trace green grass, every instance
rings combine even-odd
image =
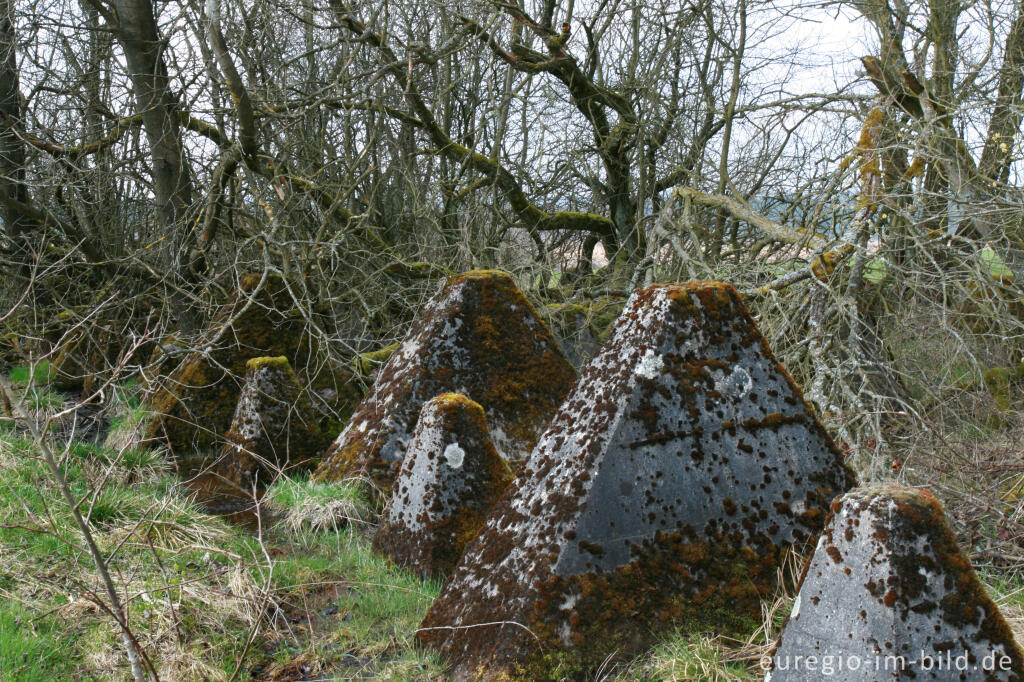
[[[12,601],[0,605],[0,671],[4,680],[8,682],[49,682],[53,680],[72,678],[72,662],[63,652],[71,648],[73,644],[70,637],[60,628],[60,624],[54,619],[33,620],[25,609]]]
[[[729,649],[719,640],[686,633],[676,633],[652,649],[638,670],[631,670],[628,679],[641,679],[659,682],[663,680],[703,682],[753,682],[762,678],[763,674],[757,674],[742,664],[728,661]]]
[[[311,481],[306,478],[292,478],[281,476],[266,491],[264,502],[284,518],[284,523],[294,532],[338,530],[348,525],[375,521],[376,513],[357,484],[349,482],[327,482]]]
[[[276,562],[273,579],[278,590],[305,598],[327,592],[336,594],[328,603],[337,609],[339,623],[331,635],[331,640],[350,653],[335,663],[350,675],[352,665],[359,669],[359,674],[392,679],[420,679],[441,674],[442,666],[436,655],[420,651],[413,646],[412,636],[440,589],[440,580],[423,580],[374,553],[370,544],[371,521],[376,517],[370,503],[357,485],[346,482],[327,483],[281,477],[268,489],[263,499],[267,506],[281,515],[280,526],[291,540],[291,551]]]
[[[373,678],[422,679],[444,673],[440,660],[415,648],[411,637],[441,588],[437,581],[425,581],[373,554],[370,544],[371,522],[309,525],[297,534],[287,525],[287,510],[299,510],[307,519],[312,505],[332,509],[341,506],[372,520],[372,507],[353,486],[282,480],[270,494],[284,515],[279,523],[263,530],[266,553],[251,532],[203,511],[157,453],[133,450],[118,451],[94,444],[73,443],[57,452],[73,495],[79,499],[102,551],[109,557],[120,593],[131,595],[132,627],[164,679],[227,679],[236,666],[252,626],[258,633],[243,662],[242,680],[250,677],[248,671],[296,661],[314,661],[325,673]],[[0,680],[73,679],[125,679],[125,659],[119,637],[109,618],[84,598],[89,591],[103,593],[89,558],[79,550],[80,539],[72,517],[42,463],[34,443],[17,435],[9,425],[0,429],[0,576]],[[309,609],[309,626],[295,625],[263,607],[277,604],[292,614]],[[174,605],[174,617],[167,605],[168,596]]]
[[[42,385],[50,383],[54,376],[54,371],[50,362],[45,360],[31,365],[22,365],[14,367],[10,372],[9,379],[13,384],[25,386],[31,384]]]
[[[64,405],[65,400],[62,395],[44,385],[15,385],[12,390],[14,397],[28,408],[35,410],[45,410],[56,411],[61,409]]]
[[[143,406],[137,381],[133,380],[114,386],[112,400],[113,409],[104,446],[117,451],[127,460],[136,460],[140,465],[153,466],[155,462],[145,460],[152,459],[152,450],[135,447],[144,433],[150,416],[148,409]]]
[[[15,367],[9,372],[8,377],[14,397],[22,402],[27,408],[37,410],[58,410],[64,406],[64,398],[48,386],[53,376],[53,371],[51,365],[48,361],[41,361],[33,365],[22,365]]]

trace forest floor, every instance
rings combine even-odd
[[[244,680],[445,679],[443,660],[413,645],[413,635],[441,584],[417,577],[372,553],[370,545],[376,514],[353,486],[281,478],[247,511],[239,512],[237,504],[212,508],[196,486],[183,481],[164,452],[126,447],[144,417],[134,383],[118,386],[101,413],[72,409],[74,401],[17,369],[9,376],[39,420],[49,419],[48,440],[58,453],[66,478],[109,561],[135,635],[162,680]],[[101,587],[68,508],[39,455],[38,447],[16,421],[0,419],[0,681],[131,679],[119,634],[104,606]],[[633,661],[608,666],[596,676],[604,680],[761,680],[759,660],[789,611],[792,595],[780,594],[765,610],[763,625],[743,641],[726,641],[716,636],[675,633]],[[1015,570],[985,566],[978,571],[1019,637],[1024,633],[1024,581]]]

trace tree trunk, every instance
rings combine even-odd
[[[17,38],[14,23],[14,9],[12,0],[0,0],[0,99],[0,111],[3,119],[0,123],[0,192],[7,199],[25,206],[29,202],[25,179],[25,147],[18,134],[22,119],[20,90],[15,49]],[[0,212],[8,237],[17,242],[32,229],[33,222],[6,201],[0,208]]]
[[[1017,12],[1006,41],[1003,60],[999,73],[997,96],[990,121],[979,167],[980,173],[987,178],[1005,183],[1008,179],[1016,141],[1022,120],[1021,106],[1024,93],[1024,6],[1018,3]]]
[[[192,232],[184,222],[193,198],[191,173],[184,156],[180,127],[179,106],[176,95],[171,88],[163,52],[165,45],[159,38],[151,0],[118,0],[114,3],[117,17],[117,35],[124,52],[137,109],[141,113],[143,126],[150,149],[152,181],[157,222],[163,235],[169,236],[169,272],[177,281],[173,285],[190,284],[194,278],[188,270],[189,243]],[[200,320],[183,301],[185,297],[171,294],[170,299],[182,330],[193,331],[199,327]]]
[[[142,114],[143,126],[150,148],[154,197],[158,221],[163,229],[172,232],[183,229],[180,224],[192,201],[192,187],[191,174],[184,158],[180,129],[177,98],[171,88],[163,55],[164,44],[158,37],[152,3],[148,0],[117,0],[116,7],[118,20],[117,35],[124,51],[138,111]]]

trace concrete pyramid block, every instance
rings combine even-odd
[[[382,516],[382,523],[372,542],[376,550],[391,557],[394,561],[427,576],[448,575],[453,570],[467,544],[482,526],[491,508],[513,477],[512,469],[498,454],[488,435],[483,407],[459,394],[447,393],[428,401],[423,407],[404,460],[393,487],[393,494]]]
[[[296,467],[312,467],[326,443],[312,410],[308,396],[302,391],[287,359],[282,356],[254,358],[247,362],[245,379],[217,466],[227,479],[247,489],[255,482],[261,486],[269,484],[278,471]]]
[[[799,592],[772,659],[773,668],[764,678],[773,682],[816,681],[822,679],[842,681],[906,680],[1024,680],[1024,660],[1009,628],[959,548],[936,498],[923,490],[877,487],[854,491],[833,502],[833,513],[805,572]]]
[[[179,457],[217,445],[219,438],[230,426],[249,358],[285,356],[297,366],[303,366],[302,317],[292,314],[293,305],[283,278],[274,274],[265,276],[254,274],[242,277],[234,300],[222,306],[203,333],[199,343],[200,349],[188,353],[167,377],[152,377],[148,382],[150,393],[148,402],[153,415],[145,436],[146,440],[163,443]]]
[[[551,333],[508,275],[497,271],[473,271],[446,280],[425,307],[396,351],[391,355],[375,383],[324,457],[317,476],[326,479],[368,475],[383,490],[389,489],[406,450],[422,404],[440,393],[457,391],[483,406],[492,439],[500,454],[511,462],[524,460],[577,377]]]
[[[484,679],[510,671],[530,679],[549,673],[553,661],[560,660],[561,672],[592,669],[613,651],[622,657],[647,645],[659,631],[678,626],[711,626],[730,631],[760,620],[760,599],[775,588],[778,567],[787,548],[804,543],[821,530],[831,500],[853,484],[852,475],[789,375],[775,360],[732,286],[714,283],[655,286],[634,292],[616,323],[611,339],[597,354],[480,531],[426,617],[417,636],[422,644],[438,649],[454,664],[455,678]]]

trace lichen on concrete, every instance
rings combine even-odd
[[[252,485],[262,487],[270,483],[280,472],[312,467],[326,444],[313,413],[308,398],[301,388],[286,357],[256,357],[248,361],[245,382],[240,394],[230,428],[225,437],[226,441],[216,465],[217,469],[230,481],[244,489],[250,489]]]
[[[772,658],[775,667],[764,678],[773,682],[817,681],[822,678],[821,663],[827,659],[833,669],[846,668],[838,675],[828,679],[867,681],[883,679],[1001,681],[1024,679],[1024,659],[1005,620],[985,591],[965,555],[958,546],[937,500],[926,491],[888,487],[874,487],[852,492],[833,502],[832,513],[802,580],[799,593]],[[808,665],[807,656],[817,657],[814,665]]]
[[[590,363],[465,555],[424,621],[417,638],[452,661],[456,678],[488,678],[507,673],[534,680],[549,674],[553,659],[586,674],[612,652],[623,658],[648,645],[657,634],[679,626],[730,631],[761,618],[761,600],[775,592],[779,566],[790,547],[803,545],[820,532],[831,499],[853,485],[853,476],[788,374],[776,361],[733,288],[716,282],[656,286],[634,292],[616,323],[610,340]]]
[[[382,516],[382,523],[374,538],[374,549],[389,556],[397,563],[430,577],[449,574],[459,559],[465,546],[482,526],[488,512],[512,478],[512,469],[497,453],[488,434],[484,412],[480,405],[459,394],[447,393],[428,401],[423,407],[404,461],[395,482],[392,496]]]
[[[495,447],[504,458],[515,463],[524,460],[550,418],[574,383],[577,376],[544,323],[507,274],[496,271],[474,271],[447,279],[424,308],[397,349],[388,358],[377,379],[343,431],[326,454],[316,475],[326,480],[357,476],[371,479],[379,491],[388,491],[409,444],[422,403],[444,392],[460,392],[483,407]]]

